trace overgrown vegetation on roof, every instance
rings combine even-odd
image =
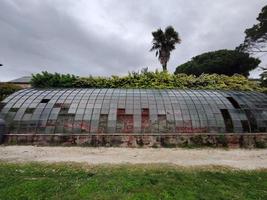
[[[79,77],[72,75],[67,74],[67,75],[55,73],[55,74],[44,72],[39,74],[33,75],[32,82],[32,87],[43,88],[49,88],[53,87],[62,88],[72,87],[83,88],[148,88],[163,89],[167,88],[170,89],[174,88],[181,89],[203,89],[226,90],[254,91],[258,91],[262,92],[267,90],[267,89],[262,87],[256,82],[252,81],[241,75],[228,76],[224,75],[210,74],[202,74],[201,76],[197,77],[193,75],[179,74],[171,74],[167,72],[161,72],[157,71],[153,72],[150,72],[145,69],[140,72],[130,72],[127,76],[95,77],[91,76],[85,77]]]
[[[62,87],[64,88],[73,87],[73,83],[77,80],[78,80],[78,77],[73,75],[68,74],[50,73],[46,71],[44,71],[41,73],[33,74],[32,77],[31,81],[31,85],[34,87],[45,88],[54,87],[58,87],[58,88]]]

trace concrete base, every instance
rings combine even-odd
[[[53,145],[78,146],[89,146],[124,147],[206,147],[215,147],[244,148],[267,148],[267,133],[243,134],[205,134],[201,134],[196,134],[192,135],[184,134],[152,135],[139,135],[119,134],[109,135],[105,134],[89,135],[68,135],[64,134],[48,135],[44,134],[40,135],[20,134],[12,134],[4,135],[4,144],[42,145],[49,146]]]

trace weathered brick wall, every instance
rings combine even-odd
[[[251,134],[247,135],[237,134],[229,134],[225,135],[213,134],[184,135],[125,135],[121,134],[115,135],[64,135],[56,134],[58,135],[27,135],[17,134],[4,136],[4,143],[7,144],[42,145],[72,145],[85,146],[124,147],[218,147],[241,148],[267,148],[267,133],[261,134]]]

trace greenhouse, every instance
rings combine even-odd
[[[6,98],[1,104],[1,115],[7,125],[6,134],[115,134],[146,134],[191,133],[246,133],[267,132],[267,95],[260,93],[252,92],[219,91],[197,90],[178,90],[166,89],[162,90],[146,89],[51,89],[47,90],[31,89],[26,89],[17,92]]]

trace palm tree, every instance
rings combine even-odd
[[[261,79],[261,83],[263,87],[264,85],[266,88],[267,84],[267,68],[265,68],[261,67],[261,68],[263,71],[260,75]]]
[[[163,71],[167,71],[167,63],[169,60],[170,56],[170,52],[175,49],[175,47],[176,43],[180,43],[181,41],[178,32],[176,32],[172,26],[167,26],[164,32],[160,29],[152,33],[153,38],[152,43],[153,44],[151,49],[149,50],[152,51],[156,51],[156,58],[157,56],[163,68]]]

